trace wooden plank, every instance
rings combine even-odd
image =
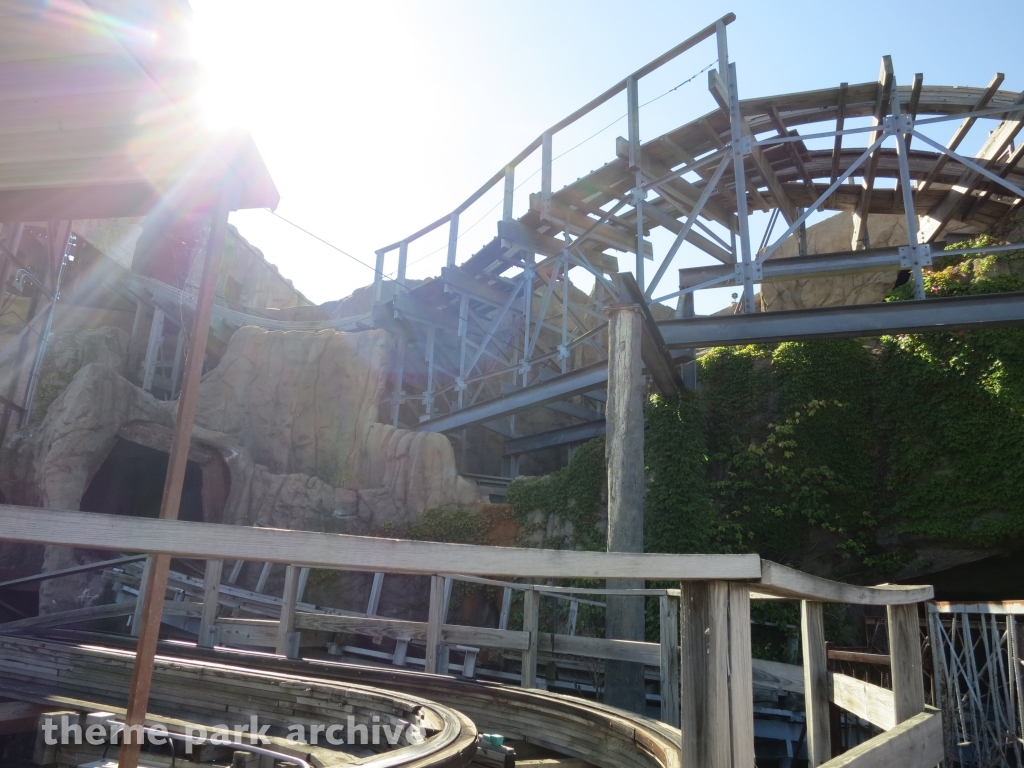
[[[457,564],[462,574],[483,576],[527,575],[540,578],[642,578],[648,580],[713,579],[757,579],[762,574],[758,555],[683,555],[565,551],[437,543],[239,526],[232,526],[0,505],[0,539],[61,545],[104,550],[151,551],[198,559],[233,559],[241,550],[254,560],[369,571],[385,569],[390,573],[433,573],[439,563]]]
[[[801,601],[801,635],[804,675],[807,748],[810,768],[816,768],[829,760],[832,755],[830,732],[829,697],[829,683],[823,621],[823,605],[820,601]]]
[[[835,183],[839,176],[840,160],[842,149],[843,134],[838,133],[844,129],[846,100],[849,86],[845,81],[839,86],[837,101],[836,133],[832,155],[831,165],[830,186]],[[828,201],[828,205],[833,205],[835,200],[835,192]]]
[[[523,630],[528,636],[530,646],[522,651],[522,661],[521,684],[522,688],[536,688],[536,670],[538,654],[539,632],[539,614],[540,596],[535,590],[524,591],[524,613]],[[573,636],[573,640],[581,640]]]
[[[666,595],[659,598],[660,640],[659,646],[660,654],[660,673],[661,721],[678,728],[680,720],[679,708],[680,690],[679,603],[678,599]]]
[[[914,768],[933,768],[943,761],[944,755],[941,716],[936,713],[921,713],[886,732],[854,747],[842,755],[823,764],[822,768]]]
[[[197,643],[201,647],[213,647],[215,643],[215,624],[217,616],[219,591],[223,565],[223,560],[207,560],[204,579],[204,594],[203,605]]]
[[[286,569],[280,619],[277,636],[276,651],[279,655],[286,655],[289,634],[295,631],[295,607],[297,600],[298,576],[299,568],[293,565],[288,565]]]
[[[136,600],[126,600],[125,602],[106,605],[93,606],[23,619],[0,624],[0,636],[68,625],[101,619],[133,615],[135,611]],[[201,610],[201,603],[171,602],[164,605],[163,616],[186,616],[199,617]]]
[[[885,731],[890,730],[896,726],[896,722],[893,691],[838,673],[829,673],[829,679],[832,691],[831,701],[841,708],[869,722]],[[826,730],[828,725],[826,720]]]
[[[757,586],[756,591],[783,597],[841,603],[867,605],[906,605],[929,600],[934,597],[934,589],[930,586],[911,586],[883,585],[872,587],[864,587],[837,582],[810,575],[763,559],[761,580]]]
[[[750,611],[750,589],[746,584],[728,583],[729,639],[729,693],[732,751],[732,766],[752,768],[755,764],[752,658]]]
[[[886,666],[890,666],[890,657],[885,654],[880,654],[848,651],[835,649],[829,649],[827,655],[829,660],[844,661],[858,663],[879,665]]]
[[[852,247],[855,251],[872,247],[868,239],[867,219],[871,209],[871,201],[879,156],[879,147],[869,157],[862,179],[859,203],[854,220],[854,230]],[[873,125],[880,127],[889,111],[891,91],[894,79],[891,56],[883,56],[880,69],[873,119]],[[869,146],[877,140],[881,134],[880,129],[869,134]]]
[[[425,672],[430,673],[437,673],[438,659],[441,643],[441,630],[443,622],[442,614],[444,609],[444,577],[432,574],[431,581],[428,614],[428,623]]]
[[[924,696],[921,642],[917,605],[894,605],[887,608],[895,718],[897,723],[901,723],[924,711]]]
[[[584,656],[592,658],[640,663],[650,666],[659,667],[661,663],[661,655],[659,644],[639,641],[620,640],[538,632],[537,650],[547,653],[551,653]]]

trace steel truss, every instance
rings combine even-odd
[[[759,282],[875,271],[909,270],[917,299],[896,307],[842,308],[805,321],[827,323],[820,335],[849,335],[991,322],[1022,323],[1019,296],[1008,300],[918,305],[924,298],[922,269],[930,265],[944,227],[955,218],[983,227],[1017,210],[1024,199],[1023,151],[1012,144],[1024,123],[1024,95],[999,90],[1000,74],[985,89],[926,87],[920,74],[906,88],[897,86],[890,57],[884,57],[877,82],[740,102],[736,64],[729,62],[726,28],[736,18],[731,14],[716,21],[547,130],[450,214],[377,252],[373,323],[396,331],[402,340],[390,404],[392,424],[420,430],[454,432],[479,423],[507,437],[509,449],[528,451],[574,441],[597,432],[603,412],[608,306],[616,302],[640,303],[645,313],[644,362],[655,389],[670,394],[682,386],[678,365],[691,358],[672,357],[663,339],[690,348],[750,340],[810,337],[790,313],[756,313],[754,287]],[[720,109],[641,146],[638,81],[685,51],[713,38],[717,47],[717,67],[708,71],[708,86]],[[628,136],[616,141],[617,159],[557,192],[552,190],[553,135],[624,91],[627,97]],[[462,263],[458,263],[459,216],[497,184],[504,184],[503,214],[495,239]],[[806,255],[807,218],[817,210],[850,210],[857,213],[853,251]],[[439,278],[414,287],[405,280],[410,244],[448,224],[447,259]],[[713,319],[691,317],[694,291],[727,284],[742,287],[737,328]],[[516,429],[515,413],[554,403],[581,419],[578,424],[543,435],[523,435]],[[872,213],[903,213],[910,236],[907,246],[871,250],[866,223]],[[513,219],[516,167],[539,149],[541,156],[540,192],[530,195],[528,213]],[[655,296],[684,241],[714,258],[719,265],[680,270],[679,290]],[[963,156],[956,148],[979,118],[1002,120],[976,159]],[[785,220],[786,230],[772,241],[770,228],[760,249],[752,249],[749,218],[757,210]],[[930,139],[919,128],[947,120],[963,121],[947,147]],[[659,226],[673,233],[672,245],[658,259],[647,236]],[[384,302],[386,257],[398,255],[394,299]],[[596,281],[590,297],[573,288],[568,273],[579,267]],[[771,259],[794,234],[801,242],[799,258]],[[635,279],[619,274],[616,256],[607,252],[633,254]],[[800,135],[794,127],[835,120],[834,130]],[[676,323],[664,323],[662,301],[677,298]],[[844,137],[867,133],[866,148],[843,148]],[[832,150],[810,150],[805,141],[832,139]],[[870,127],[846,127],[854,118],[871,118]],[[962,249],[948,255],[994,251],[990,249]],[[513,476],[518,454],[507,451]],[[915,138],[930,150],[910,149]]]

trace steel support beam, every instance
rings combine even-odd
[[[573,443],[583,442],[604,434],[606,423],[604,419],[597,420],[510,440],[505,443],[503,455],[508,456],[517,455]]]
[[[1016,325],[1024,325],[1024,292],[932,299],[762,313],[755,315],[709,316],[660,322],[659,326],[668,348],[695,348],[831,338],[855,338],[900,333],[941,332]]]

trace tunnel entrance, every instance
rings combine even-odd
[[[167,453],[117,437],[117,442],[91,481],[82,499],[81,511],[139,517],[158,518],[169,457]],[[203,466],[193,461],[188,461],[185,476],[178,519],[196,522],[213,521],[204,516],[203,489]],[[221,506],[216,512],[219,518]]]

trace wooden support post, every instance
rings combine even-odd
[[[678,728],[680,722],[679,707],[680,685],[679,673],[680,659],[679,632],[679,600],[663,594],[660,598],[660,646],[661,656],[660,675],[661,721]]]
[[[750,616],[750,590],[747,584],[740,582],[729,582],[728,587],[728,667],[732,768],[755,768],[753,693],[752,650]]]
[[[808,760],[810,768],[815,768],[831,759],[832,755],[830,734],[829,687],[823,620],[823,606],[821,602],[801,601],[801,634],[804,671],[806,725]]]
[[[160,512],[160,519],[177,519],[179,510],[211,320],[216,287],[230,211],[237,208],[237,191],[232,183],[223,188],[213,214],[212,224],[203,265],[189,349],[186,356],[185,373],[179,398]],[[140,631],[125,720],[127,735],[119,753],[119,768],[137,768],[142,739],[136,742],[130,726],[141,726],[145,719],[154,668],[154,661],[171,558],[164,553],[154,556],[145,589],[145,596]]]
[[[430,594],[428,612],[428,622],[425,667],[426,673],[437,673],[439,652],[441,643],[441,633],[443,621],[442,617],[444,598],[444,578],[434,574],[431,578]]]
[[[280,619],[276,644],[276,654],[286,655],[288,648],[288,635],[294,632],[295,616],[295,609],[297,598],[299,567],[288,565],[286,569]]]
[[[441,627],[448,622],[448,613],[453,582],[452,577],[444,577],[443,596],[441,611]],[[441,642],[438,647],[438,653],[437,674],[448,674],[449,670],[450,656],[450,649],[448,644]]]
[[[522,688],[536,688],[536,670],[538,658],[539,618],[539,610],[540,596],[538,592],[531,588],[524,591],[523,624],[523,631],[529,633],[528,641],[529,647],[522,651],[522,663],[521,684]]]
[[[217,616],[219,590],[223,565],[223,560],[207,560],[204,579],[204,596],[203,607],[197,642],[198,647],[212,647],[216,644],[215,629],[215,624]]]
[[[924,711],[924,691],[920,634],[917,604],[887,606],[891,668],[896,722],[898,724]]]
[[[606,414],[606,456],[608,484],[608,512],[607,551],[612,552],[643,552],[644,440],[643,385],[641,354],[641,312],[634,304],[610,305],[608,379]],[[640,714],[646,711],[644,671],[641,663],[609,660],[605,663],[605,682],[604,703]],[[607,597],[606,620],[606,638],[611,639],[640,641],[644,639],[644,598],[611,595]],[[606,581],[609,589],[638,589],[644,586],[643,580],[615,579]]]
[[[153,560],[153,556],[148,556],[144,562],[139,589],[136,601],[135,611],[132,618],[130,633],[132,637],[139,637],[141,629],[143,607],[146,601],[146,591],[150,576]],[[162,601],[159,609],[162,613],[163,606]]]
[[[681,587],[680,619],[681,629],[681,684],[680,713],[682,765],[698,768],[732,768],[728,667],[730,659],[728,629],[729,583],[716,582],[682,582]]]

